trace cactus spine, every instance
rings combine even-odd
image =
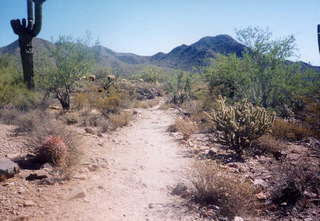
[[[218,141],[223,144],[228,146],[236,151],[238,155],[242,154],[244,148],[249,147],[254,140],[267,133],[270,132],[275,118],[275,114],[268,111],[261,107],[256,107],[246,100],[244,100],[233,105],[232,106],[227,104],[225,98],[219,97],[217,100],[215,109],[211,114],[207,113],[207,115],[214,124],[217,130],[222,133],[218,137]]]
[[[27,0],[27,7],[28,15],[27,20],[25,19],[20,20],[18,19],[11,20],[11,25],[14,32],[16,34],[19,36],[19,40],[20,52],[23,70],[24,77],[24,81],[29,89],[34,89],[34,81],[33,56],[32,39],[38,35],[41,29],[42,23],[42,5],[46,0]],[[33,9],[35,5],[35,10]]]

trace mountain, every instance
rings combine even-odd
[[[95,56],[97,63],[102,66],[111,67],[125,73],[131,73],[140,70],[147,65],[152,65],[161,67],[167,69],[173,69],[192,70],[193,67],[199,67],[208,65],[211,59],[214,59],[218,54],[222,54],[226,55],[234,53],[238,56],[241,56],[246,47],[227,35],[218,35],[214,37],[205,37],[190,45],[182,45],[175,48],[168,53],[164,53],[160,52],[152,56],[142,56],[131,53],[122,53],[116,52],[108,48],[101,46],[93,46],[91,49]],[[36,37],[33,42],[35,53],[35,62],[37,62],[37,58],[49,55],[49,51],[54,45],[53,43]],[[7,46],[0,48],[0,55],[7,54],[19,56],[19,45],[17,40]],[[303,68],[311,68],[320,72],[320,67],[312,66],[309,64],[303,62],[299,62]]]
[[[33,47],[36,55],[41,55],[43,54],[48,55],[50,50],[54,47],[54,44],[50,42],[39,38],[35,38],[34,40],[33,38]],[[7,54],[16,56],[20,56],[20,49],[18,40],[17,40],[12,43],[4,47],[0,48],[0,55]]]
[[[151,63],[161,66],[166,66],[166,67],[182,69],[186,70],[190,70],[194,67],[204,66],[209,64],[209,60],[216,57],[218,53],[226,55],[234,53],[240,56],[246,47],[239,43],[229,36],[227,35],[219,35],[214,37],[205,37],[190,46],[184,45],[177,47],[167,54],[159,53],[151,57]]]

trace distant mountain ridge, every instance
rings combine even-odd
[[[222,54],[226,55],[231,54],[235,54],[240,57],[246,47],[238,42],[228,35],[218,35],[214,37],[210,37],[210,36],[202,38],[198,41],[190,45],[186,45],[184,44],[175,48],[168,53],[160,52],[152,56],[142,56],[131,53],[120,53],[103,46],[94,46],[90,48],[94,52],[97,63],[103,66],[115,68],[136,70],[139,67],[147,65],[153,65],[165,68],[181,69],[189,71],[194,67],[199,67],[208,65],[211,59],[214,59],[218,54]],[[50,48],[54,47],[54,44],[48,41],[36,37],[33,41],[35,52],[35,56],[39,56],[48,55]],[[0,55],[5,54],[11,54],[9,55],[19,56],[19,46],[18,41],[16,41],[0,49]],[[305,69],[309,67],[320,72],[320,67],[310,65],[304,62],[300,62]]]

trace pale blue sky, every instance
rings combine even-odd
[[[297,40],[297,44],[300,54],[300,59],[320,66],[320,56],[318,52],[316,34],[316,26],[320,21],[320,0],[314,0],[204,0],[47,0],[44,5],[44,25],[39,37],[49,40],[62,34],[77,37],[84,36],[85,31],[91,31],[94,40],[98,37],[101,44],[119,52],[131,52],[141,55],[151,55],[160,51],[167,52],[180,44],[190,44],[205,36],[214,36],[220,34],[228,34],[234,37],[234,30],[251,25],[268,26],[276,37],[294,34]],[[0,11],[0,46],[6,45],[18,38],[13,33],[9,24],[10,19],[26,17],[26,0],[1,0]]]

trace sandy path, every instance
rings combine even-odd
[[[179,197],[170,195],[170,189],[179,182],[183,181],[188,167],[189,159],[185,158],[181,155],[182,151],[175,139],[167,134],[166,129],[173,121],[173,116],[164,111],[153,108],[154,109],[141,110],[139,119],[130,126],[122,129],[114,133],[111,137],[97,138],[99,144],[103,147],[94,151],[96,158],[104,158],[108,163],[108,168],[95,173],[90,173],[88,179],[79,182],[78,189],[83,190],[86,196],[82,198],[66,201],[53,211],[47,212],[46,220],[68,220],[113,221],[124,220],[137,221],[148,220],[152,221],[157,220],[165,221],[182,220],[186,221],[197,219],[191,215],[187,215],[188,211],[179,201]],[[71,195],[74,191],[72,190],[77,188],[70,189]]]

